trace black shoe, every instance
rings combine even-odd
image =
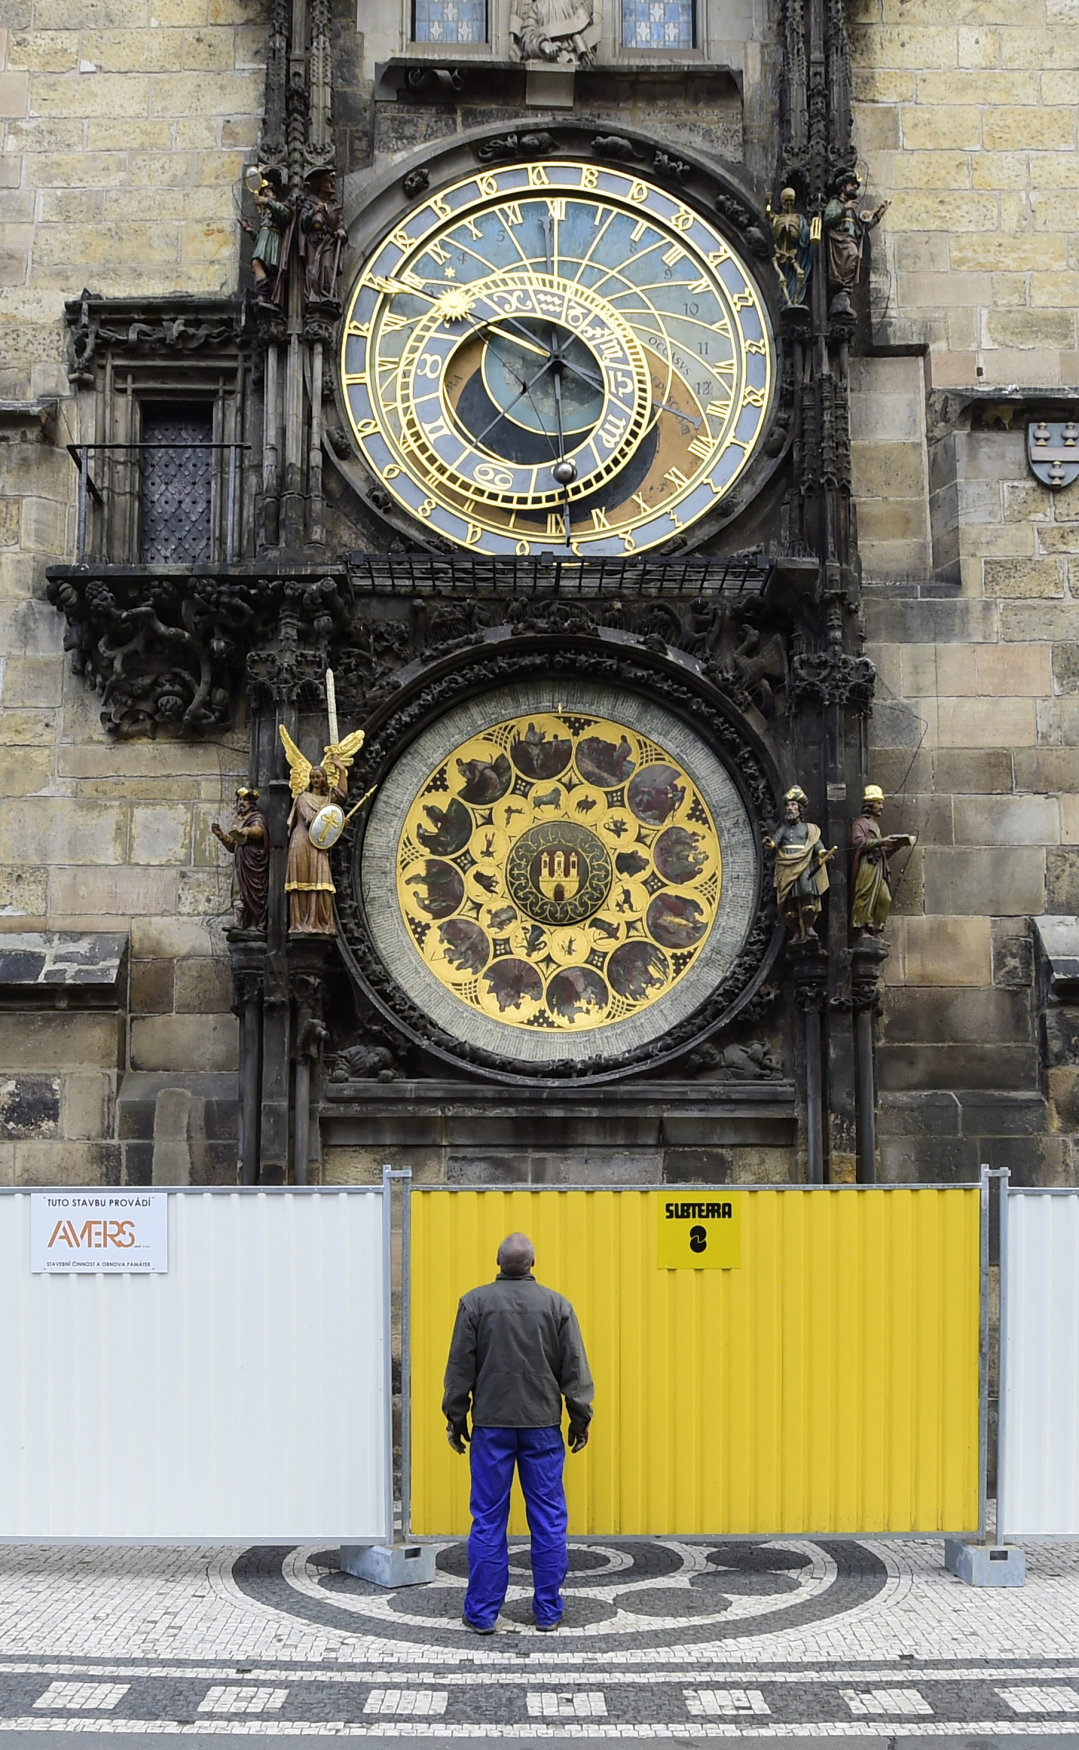
[[[560,1619],[553,1623],[543,1625],[536,1623],[537,1632],[544,1634],[556,1632],[559,1628],[562,1620]]]
[[[466,1615],[462,1615],[462,1622],[466,1628],[475,1634],[480,1635],[493,1635],[496,1631],[495,1625],[485,1628],[475,1624],[468,1619]]]

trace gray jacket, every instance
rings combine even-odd
[[[576,1315],[568,1300],[538,1283],[532,1275],[513,1277],[500,1273],[495,1281],[472,1290],[460,1300],[445,1374],[443,1410],[449,1424],[457,1427],[465,1422],[471,1400],[474,1427],[547,1427],[561,1424],[563,1396],[571,1422],[584,1427],[592,1417],[593,1384]]]

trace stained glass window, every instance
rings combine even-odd
[[[414,0],[413,41],[456,45],[487,42],[487,17],[486,0]]]
[[[694,0],[622,0],[622,43],[626,48],[662,51],[692,49],[694,45]]]

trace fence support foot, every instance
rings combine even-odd
[[[968,1543],[959,1538],[949,1537],[945,1539],[945,1567],[966,1584],[977,1587],[1016,1587],[1025,1584],[1025,1550],[1014,1545],[992,1545]]]
[[[342,1545],[339,1552],[340,1570],[389,1589],[434,1581],[436,1551],[434,1545],[406,1544],[399,1543],[392,1545]]]

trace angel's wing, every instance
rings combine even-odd
[[[355,756],[360,750],[364,742],[366,732],[362,729],[357,729],[334,744],[325,748],[322,763],[329,783],[333,788],[341,776],[348,772]]]
[[[357,729],[331,746],[325,747],[324,759],[333,759],[347,770],[362,747],[365,739],[365,730]]]
[[[283,724],[279,728],[279,734],[290,768],[290,782],[291,793],[294,798],[309,788],[312,765],[296,745]]]

